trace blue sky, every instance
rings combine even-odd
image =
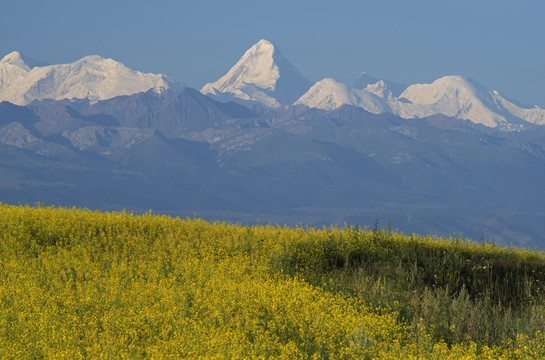
[[[416,0],[335,1],[259,0],[227,1],[206,0],[196,1],[154,1],[126,0],[65,1],[17,0],[3,3],[0,25],[0,57],[16,49],[27,56],[52,63],[72,62],[86,55],[95,54],[115,59],[137,70],[167,74],[172,78],[198,88],[224,74],[252,44],[263,38],[270,40],[306,76],[314,82],[328,76],[350,84],[362,72],[401,83],[429,82],[444,75],[466,75],[474,78],[490,89],[495,89],[526,104],[545,106],[545,0],[420,1]]]

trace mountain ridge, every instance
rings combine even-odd
[[[361,89],[351,88],[330,78],[323,79],[317,83],[295,103],[327,110],[331,110],[344,104],[360,107],[374,113],[386,112],[394,114],[404,118],[420,118],[440,114],[459,119],[466,120],[489,127],[513,131],[530,124],[545,125],[545,110],[538,107],[527,109],[521,108],[504,98],[496,91],[490,91],[474,80],[463,76],[446,76],[436,80],[430,84],[414,84],[409,86],[397,97],[393,96],[385,81],[379,79],[376,84],[367,85]]]
[[[50,99],[56,100],[69,99],[87,99],[91,101],[104,100],[122,95],[130,95],[152,89],[157,92],[172,88],[176,89],[182,86],[161,74],[147,74],[133,70],[112,59],[103,58],[98,55],[87,56],[72,63],[31,67],[26,64],[22,55],[18,52],[14,51],[4,57],[0,62],[0,101],[9,101],[18,105],[26,105],[35,100]]]
[[[534,244],[545,247],[539,239],[544,230],[543,207],[545,201],[542,181],[545,176],[545,127],[539,126],[509,132],[442,115],[407,120],[388,112],[374,114],[359,107],[344,105],[329,111],[298,105],[275,108],[257,107],[249,109],[237,104],[221,104],[190,87],[177,91],[138,93],[97,102],[40,100],[24,107],[0,102],[0,198],[4,200],[110,209],[153,210],[178,216],[192,216],[195,212],[211,220],[230,220],[252,223],[257,220],[294,224],[302,222],[314,226],[349,223],[371,225],[376,218],[383,224],[389,219],[403,231],[447,235],[454,232],[478,239],[481,232],[503,244],[513,241],[520,245]]]
[[[313,84],[301,74],[270,41],[262,39],[249,48],[231,69],[217,81],[203,85],[201,92],[221,102],[231,101],[247,105],[258,104],[274,108],[295,104],[328,110],[347,104],[360,107],[373,113],[391,113],[405,118],[422,117],[440,114],[507,131],[516,131],[531,124],[545,125],[545,110],[537,106],[527,108],[495,91],[490,91],[473,79],[457,75],[444,76],[428,84],[412,84],[408,86],[362,73],[354,82],[353,88],[330,78],[323,79]],[[67,99],[74,100],[81,99],[94,102],[151,90],[157,93],[167,90],[176,91],[185,86],[169,79],[163,74],[146,74],[133,70],[114,60],[91,55],[68,64],[47,65],[32,60],[33,64],[17,51],[13,51],[0,60],[0,101],[8,101],[22,106],[36,100],[51,99],[56,100]]]
[[[291,104],[311,86],[311,82],[302,75],[284,56],[273,44],[263,38],[248,49],[235,65],[223,76],[214,83],[205,84],[201,90],[202,94],[209,94],[213,96],[223,94],[229,94],[242,100],[259,102],[271,107],[276,107],[287,104]]]

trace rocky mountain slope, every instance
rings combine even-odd
[[[253,223],[258,222],[321,225],[339,224],[372,225],[377,218],[384,225],[388,219],[403,231],[447,235],[454,233],[475,238],[484,237],[502,243],[545,247],[541,235],[544,231],[545,128],[538,126],[514,132],[506,132],[441,115],[407,120],[389,113],[373,114],[358,107],[344,105],[330,111],[310,108],[301,105],[278,108],[256,107],[249,109],[237,104],[216,102],[194,89],[186,88],[177,92],[168,91],[158,94],[153,91],[91,103],[84,101],[38,101],[29,106],[19,106],[4,102],[0,104],[0,197],[5,202],[41,203],[108,209],[153,210],[179,216],[198,214],[205,218]]]
[[[0,61],[0,101],[0,120],[0,201],[12,203],[41,203],[107,209],[149,210],[183,216],[197,214],[205,218],[245,222],[301,223],[318,226],[334,224],[372,225],[377,218],[384,225],[388,220],[405,232],[447,235],[454,233],[474,238],[485,237],[502,243],[544,247],[545,219],[545,122],[542,108],[526,108],[466,77],[447,76],[428,84],[400,85],[362,73],[352,88],[328,77],[312,86],[269,41],[262,40],[252,47],[224,78],[202,88],[202,92],[170,82],[163,75],[143,74],[114,61],[93,56],[65,65],[32,64],[15,51]],[[229,98],[236,102],[216,101]]]

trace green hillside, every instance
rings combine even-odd
[[[532,359],[545,358],[545,290],[545,254],[535,251],[502,248],[483,242],[404,235],[386,229],[328,228],[321,229],[268,226],[248,227],[147,214],[139,216],[127,213],[107,213],[75,209],[0,205],[0,359],[148,358],[418,359]]]

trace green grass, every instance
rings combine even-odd
[[[446,239],[416,236],[407,236],[376,228],[371,232],[348,227],[341,232],[330,232],[325,238],[307,239],[290,243],[284,254],[276,261],[278,269],[293,276],[301,276],[311,283],[333,292],[360,299],[367,303],[396,311],[400,321],[415,327],[418,322],[430,329],[435,342],[442,340],[450,345],[472,339],[479,344],[491,346],[504,344],[508,339],[514,340],[518,334],[532,335],[545,328],[544,286],[545,282],[545,255],[541,252],[519,249],[500,248],[494,244],[480,243],[456,238]]]

